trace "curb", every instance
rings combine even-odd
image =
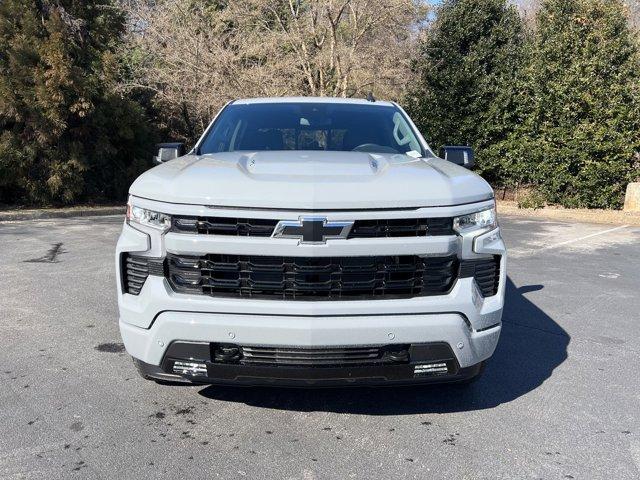
[[[614,211],[579,211],[579,212],[568,210],[548,210],[542,209],[538,210],[506,208],[498,203],[498,216],[534,220],[544,220],[548,221],[590,224],[615,225],[640,226],[640,213],[636,212]]]
[[[58,218],[65,218],[95,216],[124,215],[126,211],[126,206],[113,206],[109,207],[91,207],[83,208],[61,209],[25,210],[8,211],[0,212],[0,222],[27,220],[32,220]]]

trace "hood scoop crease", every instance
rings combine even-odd
[[[237,165],[250,176],[293,176],[298,177],[302,176],[319,177],[365,177],[379,174],[386,166],[386,160],[371,154],[363,153],[351,154],[347,156],[338,156],[332,151],[323,156],[321,152],[300,152],[296,157],[292,157],[285,152],[275,151],[269,151],[243,155]]]

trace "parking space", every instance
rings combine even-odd
[[[501,223],[510,252],[508,285],[503,336],[484,377],[470,388],[451,387],[303,390],[159,385],[139,379],[118,334],[113,257],[122,217],[97,217],[0,223],[0,478],[156,478],[163,474],[178,478],[373,478],[424,478],[637,479],[640,475],[640,314],[640,227],[596,225],[503,217]]]

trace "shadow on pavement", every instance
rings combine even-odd
[[[482,378],[470,386],[438,385],[415,387],[400,387],[316,389],[260,388],[208,386],[199,392],[202,396],[212,399],[242,403],[257,407],[305,412],[314,411],[376,415],[397,415],[427,413],[442,413],[486,409],[512,401],[540,386],[567,357],[567,347],[571,337],[550,317],[523,295],[541,289],[543,285],[533,285],[516,288],[509,277],[507,287],[502,334],[497,350],[489,363]]]

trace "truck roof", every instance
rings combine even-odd
[[[249,104],[272,103],[320,103],[343,104],[355,104],[376,106],[394,106],[394,102],[384,101],[370,101],[366,99],[335,97],[262,97],[260,98],[252,98],[238,99],[231,102],[234,104]]]

